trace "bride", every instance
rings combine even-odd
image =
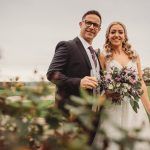
[[[143,127],[143,130],[138,134],[139,138],[143,138],[147,139],[150,138],[150,125],[147,113],[147,111],[150,115],[150,103],[146,86],[142,78],[142,73],[140,59],[138,54],[133,50],[132,50],[131,46],[128,42],[127,32],[126,29],[125,25],[120,22],[114,22],[109,25],[109,26],[106,33],[106,40],[104,46],[104,51],[101,53],[100,58],[102,65],[103,69],[104,69],[109,72],[112,67],[116,67],[121,70],[124,67],[131,68],[135,70],[140,79],[141,78],[142,89],[144,92],[139,103],[139,108],[137,113],[133,110],[131,106],[129,101],[121,100],[121,104],[117,104],[111,103],[111,105],[105,106],[105,111],[108,113],[109,119],[103,119],[101,122],[100,129],[104,129],[110,139],[116,139],[121,138],[121,134],[119,132],[113,125],[123,128],[129,131],[135,128],[142,127]],[[144,142],[137,142],[135,145],[134,150],[148,150],[150,149],[150,145]],[[100,137],[97,132],[94,140],[93,145],[100,149]],[[113,142],[111,142],[108,147],[109,150],[117,150],[119,149],[118,145]]]

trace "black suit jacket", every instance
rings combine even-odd
[[[72,103],[69,98],[71,95],[80,96],[80,90],[79,92],[80,86],[80,81],[83,77],[88,76],[90,76],[91,66],[90,61],[86,52],[81,42],[77,36],[75,39],[68,41],[62,41],[58,43],[56,47],[54,56],[48,70],[47,75],[47,79],[51,81],[56,84],[57,90],[58,91],[56,91],[59,96],[59,98],[58,99],[56,95],[56,101],[60,100],[58,104],[62,106],[59,107],[63,107],[65,103]],[[90,89],[89,92],[91,92]]]

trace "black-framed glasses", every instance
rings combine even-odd
[[[100,24],[92,22],[93,21],[84,20],[82,21],[86,23],[84,24],[88,27],[90,27],[92,24],[95,29],[99,29],[100,28]]]

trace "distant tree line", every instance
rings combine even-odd
[[[143,69],[143,78],[146,84],[146,85],[150,86],[150,67],[147,67]]]

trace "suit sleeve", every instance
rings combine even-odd
[[[70,53],[69,55],[69,48],[70,48],[68,43],[63,41],[59,43],[58,43],[56,47],[54,56],[48,70],[47,75],[47,79],[57,85],[66,86],[72,88],[72,86],[78,87],[80,86],[80,82],[81,78],[72,78],[65,75],[66,70],[64,69],[67,68],[68,62],[70,58],[69,57]]]

